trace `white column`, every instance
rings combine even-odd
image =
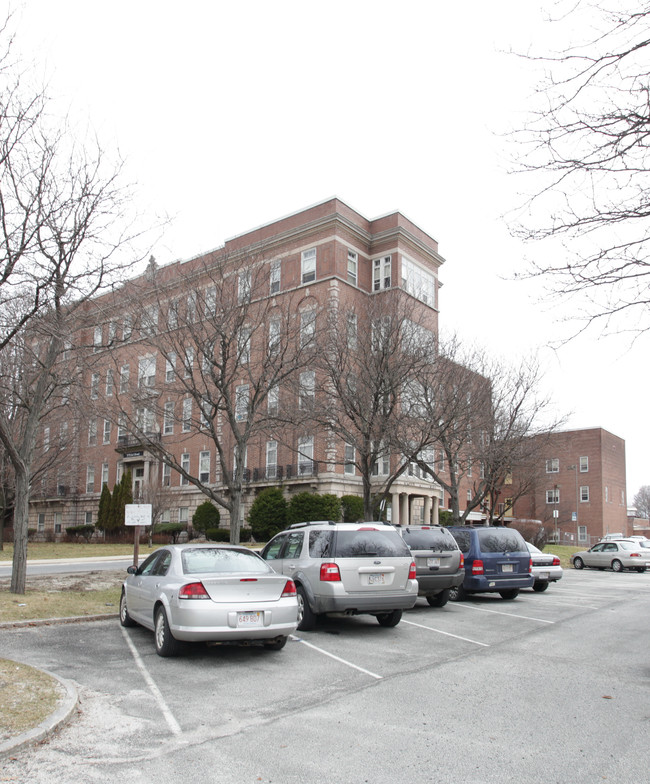
[[[394,525],[400,525],[400,497],[399,493],[393,493],[391,496],[391,523]]]
[[[435,525],[439,524],[439,499],[437,496],[433,496],[433,500],[432,523]]]
[[[431,523],[432,496],[425,495],[424,500],[424,525],[430,525]]]
[[[410,524],[409,513],[409,497],[407,493],[400,494],[400,523],[402,526],[406,526]]]

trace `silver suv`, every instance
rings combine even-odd
[[[381,626],[394,627],[400,622],[403,610],[411,608],[416,602],[418,591],[415,563],[408,547],[393,527],[380,521],[357,524],[320,521],[294,524],[268,542],[261,554],[275,570],[293,579],[297,589],[299,612],[298,630],[313,630],[319,614],[374,615]]]
[[[447,528],[439,526],[405,526],[397,529],[408,546],[415,561],[420,596],[426,597],[428,604],[433,607],[443,607],[450,599],[450,590],[462,585],[465,576],[464,557],[456,541]]]

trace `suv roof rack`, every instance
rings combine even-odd
[[[324,521],[310,521],[295,523],[288,526],[289,529],[304,527],[314,525],[331,525],[333,526],[338,524],[335,521],[327,520]]]

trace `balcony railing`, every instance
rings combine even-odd
[[[144,436],[128,435],[118,436],[117,441],[116,450],[123,453],[132,449],[142,449],[146,448],[147,444],[152,442],[158,444],[161,440],[161,436],[160,432],[146,432]]]
[[[304,460],[296,464],[278,465],[272,465],[250,469],[245,469],[244,476],[244,481],[248,483],[253,482],[279,482],[294,479],[308,478],[312,476],[317,476],[319,472],[319,465],[318,461]]]

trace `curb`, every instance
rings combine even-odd
[[[4,622],[0,623],[0,629],[5,629],[59,624],[76,623],[91,621],[113,620],[119,618],[119,613],[107,613],[95,615],[62,617],[58,618],[22,620]]]
[[[38,725],[5,741],[0,743],[0,757],[5,756],[20,749],[37,743],[48,737],[69,721],[78,704],[78,693],[76,687],[69,681],[63,679],[51,672],[34,667],[57,681],[65,693],[54,712]]]

